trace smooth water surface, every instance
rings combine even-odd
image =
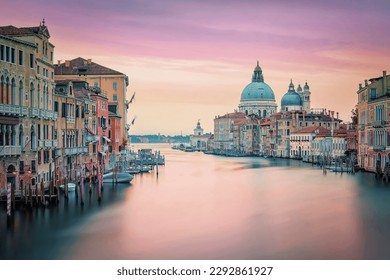
[[[328,172],[325,176],[317,167],[293,160],[254,158],[227,158],[195,152],[189,153],[170,149],[168,145],[146,145],[166,155],[166,166],[159,166],[159,176],[154,172],[136,176],[131,185],[105,186],[102,203],[98,204],[96,192],[87,198],[83,208],[73,195],[67,203],[63,200],[55,207],[16,211],[12,226],[7,228],[5,210],[0,210],[0,258],[5,259],[390,259],[390,185],[376,180],[372,174],[358,173],[354,175]]]

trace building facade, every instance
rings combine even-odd
[[[39,184],[48,185],[53,178],[54,170],[54,149],[57,145],[54,135],[54,125],[58,115],[53,111],[54,81],[54,69],[52,65],[53,61],[54,45],[49,42],[50,35],[44,20],[39,26],[18,28],[13,26],[0,26],[0,175],[0,188],[4,189],[9,182],[15,190],[20,190],[29,183],[34,187]]]
[[[389,154],[390,150],[390,118],[389,120],[390,108],[390,75],[387,75],[387,71],[383,71],[382,76],[370,79],[369,81],[365,81],[364,88],[361,83],[357,92],[358,96],[358,140],[357,155],[360,168],[374,172],[382,172],[386,163],[390,162]]]

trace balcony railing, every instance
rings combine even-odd
[[[2,146],[4,147],[0,147],[0,156],[16,156],[21,155],[21,146]]]
[[[383,151],[387,148],[383,145],[373,145],[373,150],[376,151]]]
[[[62,149],[58,148],[55,150],[55,156],[58,157],[62,156]],[[52,141],[56,141],[58,140],[54,140]]]
[[[109,149],[108,145],[104,145],[103,148],[103,152],[108,152],[109,150]]]
[[[45,147],[52,147],[53,143],[52,140],[44,140],[45,142]]]
[[[98,142],[100,140],[100,136],[96,135],[87,135],[86,137],[86,141],[89,142]]]
[[[359,127],[360,130],[364,130],[365,126],[365,124],[360,124]]]
[[[373,127],[377,127],[380,128],[384,126],[384,121],[382,120],[378,120],[373,122]]]
[[[66,119],[67,123],[68,122],[74,123],[75,121],[75,117],[71,116],[67,116]]]
[[[6,104],[0,104],[0,114],[5,115],[23,116],[27,116],[28,114],[28,109],[29,108],[18,105]]]
[[[31,117],[34,117],[32,118],[37,117],[37,119],[40,115],[40,111],[39,113],[40,110],[37,108],[31,108]]]
[[[45,141],[43,140],[38,140],[38,144],[39,148],[43,148],[45,145]]]
[[[66,156],[75,155],[84,153],[88,153],[88,147],[82,146],[84,147],[73,147],[63,148],[64,152],[63,154]]]
[[[52,145],[53,147],[57,147],[57,145],[58,141],[56,140],[52,140]]]

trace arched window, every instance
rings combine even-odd
[[[22,123],[19,127],[19,144],[23,150],[24,147],[24,136],[23,127]]]
[[[35,129],[33,125],[31,127],[31,150],[36,150],[36,138]]]
[[[33,83],[31,81],[30,88],[30,92],[31,104],[31,108],[35,107],[35,88]]]
[[[21,80],[19,83],[19,105],[22,106],[23,106],[23,83]]]
[[[5,77],[1,76],[0,81],[0,102],[3,103],[4,103],[4,78]]]
[[[14,77],[11,82],[11,99],[9,103],[15,105],[16,105],[16,83]]]
[[[267,114],[266,110],[263,110],[263,116],[264,118],[268,115]]]
[[[6,78],[5,91],[5,102],[3,103],[8,104],[10,104],[10,98],[11,100],[10,91],[10,81],[8,77]]]
[[[5,132],[5,125],[0,125],[0,146],[4,146],[4,138],[5,134],[4,136]]]
[[[248,110],[245,110],[245,114],[248,115]]]
[[[47,111],[48,108],[48,103],[49,99],[48,92],[48,87],[46,84],[44,91],[45,92],[44,95],[45,93],[44,107]]]
[[[37,94],[37,99],[38,99],[37,101],[38,103],[37,102],[38,106],[36,107],[40,108],[41,99],[40,88],[40,84],[38,81]]]
[[[15,125],[13,125],[11,129],[11,145],[15,146],[16,144],[16,136]]]

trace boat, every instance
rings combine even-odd
[[[113,172],[111,172],[103,175],[103,183],[111,183],[115,182],[116,183],[130,183],[134,176],[130,174],[127,172],[117,172],[115,178],[113,178]]]
[[[137,174],[141,172],[142,171],[138,168],[129,168],[127,171],[127,173],[132,174]]]
[[[73,183],[68,183],[68,192],[74,192],[76,188],[76,185]],[[60,186],[59,188],[64,191],[65,191],[65,185],[60,185]]]
[[[149,166],[143,165],[144,166],[139,166],[136,168],[140,170],[140,173],[145,173],[150,172],[151,168]]]
[[[187,152],[194,152],[194,149],[191,147],[185,147],[184,151]]]

